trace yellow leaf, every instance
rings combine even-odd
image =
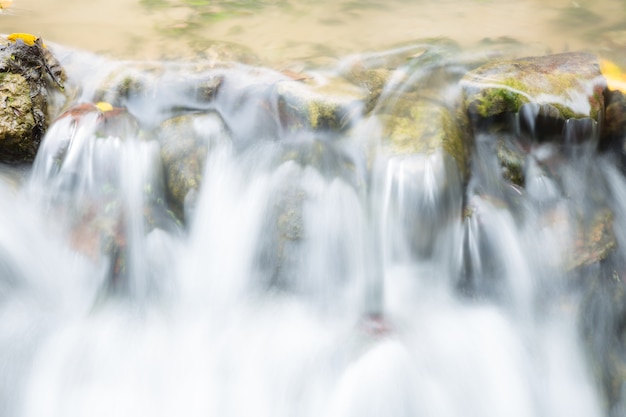
[[[0,0],[0,13],[4,10],[8,9],[12,4],[12,0]]]
[[[603,75],[607,81],[607,85],[610,90],[619,91],[626,93],[626,75],[618,65],[611,61],[605,59],[601,59],[600,62],[601,71]]]
[[[98,102],[96,105],[96,106],[99,110],[103,112],[107,112],[113,110],[113,106],[109,103],[105,102]]]
[[[13,33],[9,35],[8,34],[7,39],[12,42],[16,42],[20,38],[26,45],[33,46],[35,43],[39,38],[39,37],[32,34],[26,33]],[[45,44],[41,44],[45,49]]]

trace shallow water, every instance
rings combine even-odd
[[[11,8],[0,17],[0,32],[30,32],[64,45],[107,54],[120,58],[155,58],[188,56],[204,49],[213,41],[233,42],[248,48],[263,59],[277,65],[316,58],[334,58],[347,54],[378,50],[417,39],[446,37],[468,46],[483,40],[506,38],[535,48],[537,52],[576,50],[592,50],[596,52],[616,51],[626,43],[626,6],[618,0],[575,1],[567,0],[509,0],[381,1],[224,1],[220,2],[172,0],[95,0],[90,2],[45,0],[15,0]]]

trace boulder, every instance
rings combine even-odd
[[[303,129],[322,131],[343,131],[350,127],[353,119],[363,113],[363,102],[364,94],[363,90],[340,78],[319,78],[303,80],[302,81],[290,80],[281,81],[276,84],[276,91],[278,103],[278,113],[282,127],[288,132],[293,132]]]
[[[161,149],[160,153],[163,166],[168,199],[173,210],[179,217],[184,218],[184,212],[192,207],[194,196],[201,186],[206,158],[210,148],[220,142],[229,141],[229,133],[222,119],[217,113],[210,112],[185,115],[170,119],[161,124],[158,134]]]
[[[62,69],[40,39],[26,34],[14,34],[6,38],[0,38],[0,161],[11,163],[30,162],[34,159],[41,140],[48,126],[49,119],[48,110],[48,90],[54,82],[58,88],[62,88],[64,76]]]
[[[452,111],[436,103],[425,101],[406,101],[404,109],[396,107],[392,114],[384,114],[380,116],[383,126],[383,135],[387,149],[394,155],[423,154],[431,154],[440,149],[453,158],[457,165],[460,173],[464,175],[468,172],[467,142]]]
[[[102,101],[111,103],[114,107],[124,107],[137,118],[143,127],[154,127],[165,120],[189,112],[206,110],[210,108],[224,77],[219,70],[214,70],[212,63],[202,62],[197,64],[173,63],[126,63],[122,62],[112,66],[108,73],[96,88],[93,98],[94,102]]]
[[[464,98],[464,107],[475,125],[481,126],[481,122],[492,121],[499,116],[520,113],[522,123],[526,123],[531,133],[541,136],[546,124],[550,134],[555,133],[560,134],[566,120],[587,118],[600,123],[604,109],[604,91],[606,87],[606,81],[601,72],[599,60],[595,55],[584,53],[564,53],[552,55],[490,62],[466,74],[461,81]]]

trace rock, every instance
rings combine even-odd
[[[505,138],[499,138],[496,143],[496,155],[502,170],[501,173],[504,179],[519,187],[524,187],[525,183],[525,153],[514,142]]]
[[[363,105],[362,101],[364,94],[362,90],[340,78],[331,79],[311,79],[303,82],[291,80],[276,83],[276,92],[278,103],[278,111],[281,124],[286,131],[293,132],[304,129],[341,132],[351,126],[353,118],[360,116],[363,112]]]
[[[364,113],[368,114],[379,104],[385,105],[387,100],[394,97],[384,97],[384,91],[394,91],[400,88],[405,92],[420,91],[423,97],[425,88],[433,91],[432,97],[440,93],[439,88],[446,88],[449,84],[449,68],[445,68],[456,54],[457,58],[460,50],[457,44],[450,40],[443,38],[441,39],[426,39],[396,46],[392,49],[384,52],[357,55],[350,57],[341,69],[342,76],[355,85],[365,90],[366,94],[364,100],[365,106]]]
[[[592,54],[582,53],[565,53],[553,55],[490,62],[466,74],[461,81],[464,97],[464,106],[471,119],[477,124],[507,114],[526,112],[532,133],[541,134],[541,126],[535,126],[537,120],[545,119],[556,122],[557,132],[563,125],[565,120],[587,118],[600,123],[604,108],[604,91],[606,87],[606,81],[602,75],[598,58]]]
[[[0,39],[0,161],[9,163],[30,162],[34,159],[41,140],[48,126],[49,117],[48,112],[48,89],[52,87],[51,83],[55,82],[61,89],[64,76],[61,67],[44,45],[40,39],[33,37],[25,40],[15,34],[9,36],[10,40],[4,38]]]
[[[41,187],[41,203],[50,209],[54,215],[56,223],[66,228],[72,247],[96,262],[107,261],[109,266],[109,289],[113,290],[122,286],[129,286],[136,272],[145,267],[134,262],[130,252],[138,248],[132,243],[156,229],[176,231],[179,225],[166,205],[158,144],[153,140],[146,140],[135,119],[124,109],[112,107],[107,103],[84,103],[71,108],[55,120],[48,131],[33,166],[31,179],[32,187]]]
[[[350,68],[344,76],[350,82],[364,89],[366,93],[364,101],[364,114],[368,114],[373,110],[377,103],[392,72],[386,68],[368,69],[358,64]]]
[[[221,142],[229,142],[229,133],[222,119],[216,112],[190,114],[177,117],[166,121],[161,125],[158,135],[161,146],[161,159],[163,163],[166,187],[169,200],[173,210],[180,218],[184,218],[184,212],[192,207],[184,207],[193,203],[191,199],[201,186],[205,161],[210,148]]]
[[[383,136],[387,147],[391,154],[398,155],[423,154],[429,155],[441,149],[455,160],[460,174],[464,177],[468,172],[468,166],[469,160],[468,155],[467,142],[453,113],[448,109],[438,104],[427,101],[415,101],[398,99],[399,104],[387,113],[379,116],[383,126]]]
[[[607,81],[608,86],[605,95],[605,106],[606,104],[604,125],[600,145],[602,150],[612,151],[621,157],[622,170],[626,170],[626,137],[623,135],[626,130],[626,75],[619,66],[612,62],[607,60],[602,60],[601,63],[602,72]]]
[[[592,373],[599,385],[604,407],[607,411],[606,415],[617,417],[623,414],[623,410],[626,405],[626,342],[626,282],[624,281],[625,271],[614,268],[611,262],[604,262],[598,267],[586,269],[588,284],[584,290],[580,311],[581,330]]]
[[[607,258],[617,247],[617,242],[616,237],[613,231],[613,213],[608,209],[598,209],[588,221],[584,222],[580,220],[577,228],[577,232],[574,238],[571,252],[569,252],[566,262],[567,269],[573,269],[591,265]]]
[[[214,99],[218,92],[223,79],[222,73],[206,63],[190,64],[162,63],[157,64],[149,63],[121,63],[112,68],[109,73],[96,89],[93,99],[94,102],[101,101],[109,102],[116,107],[124,107],[139,120],[142,125],[148,127],[153,127],[168,119],[187,112],[208,110],[211,106]]]
[[[605,119],[603,138],[603,142],[607,143],[615,141],[620,141],[626,128],[626,97],[623,92],[618,90],[614,91],[609,90],[607,93]],[[620,147],[622,152],[626,153],[626,149],[621,142]]]
[[[436,255],[437,250],[446,250],[441,246],[446,244],[444,230],[457,222],[462,212],[462,196],[464,183],[467,178],[467,168],[468,160],[463,135],[451,112],[443,106],[426,101],[406,101],[407,106],[396,107],[391,113],[378,116],[383,125],[383,145],[387,150],[389,158],[386,164],[387,173],[390,183],[385,193],[389,193],[388,222],[387,227],[390,241],[404,242],[397,251],[400,255],[403,251],[402,245],[406,245],[412,257],[428,258]]]

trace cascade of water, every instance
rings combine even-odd
[[[210,105],[179,91],[154,97],[175,102],[128,101],[138,125],[120,113],[110,114],[93,107],[61,117],[48,131],[23,194],[0,184],[0,208],[7,216],[0,228],[0,368],[0,412],[22,417],[125,416],[356,416],[527,417],[548,415],[601,416],[598,396],[584,362],[573,315],[565,306],[577,298],[566,290],[566,242],[578,230],[563,230],[557,218],[594,210],[599,204],[580,204],[598,183],[611,189],[619,241],[624,239],[624,180],[613,168],[594,169],[597,159],[584,149],[556,167],[543,163],[552,157],[550,145],[534,144],[527,157],[524,192],[501,178],[492,138],[476,136],[471,179],[466,177],[458,161],[442,148],[398,156],[377,147],[371,154],[361,130],[328,134],[287,130],[259,104],[276,105],[269,75],[258,88],[240,72]],[[184,102],[194,111],[217,110],[198,133],[209,149],[204,162],[201,186],[185,196],[184,228],[167,209],[159,145],[142,123],[153,129],[172,105],[178,111]],[[372,123],[401,101],[394,94],[413,94],[415,76],[404,83],[397,73],[384,101],[370,116]],[[450,73],[438,78],[448,95]],[[589,174],[583,184],[574,177],[580,168]],[[49,217],[59,220],[59,227],[42,226]],[[35,252],[38,263],[27,260]]]

